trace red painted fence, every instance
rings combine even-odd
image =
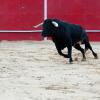
[[[0,3],[0,40],[41,40],[43,39],[41,36],[40,32],[32,32],[35,30],[39,30],[43,29],[40,27],[36,29],[32,27],[42,22],[44,19],[44,0],[12,0],[14,1],[6,0],[1,0]],[[48,18],[56,18],[69,22],[82,25],[86,30],[91,30],[91,32],[87,34],[89,34],[89,36],[90,40],[95,41],[100,41],[100,32],[92,32],[92,30],[100,31],[100,0],[72,0],[74,1],[68,0],[47,0],[47,14]],[[8,31],[14,30],[15,32],[5,32],[5,30]],[[27,31],[25,32],[17,32],[18,31]],[[31,32],[28,32],[29,31]]]

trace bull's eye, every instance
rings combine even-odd
[[[58,27],[59,26],[57,22],[53,21],[52,20],[52,24],[56,27]]]

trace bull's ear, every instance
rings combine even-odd
[[[52,21],[52,23],[55,27],[59,27],[58,23],[54,21]]]

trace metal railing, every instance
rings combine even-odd
[[[0,30],[0,33],[15,33],[13,32],[18,33],[27,33],[38,32],[42,32],[42,30]],[[86,32],[90,32],[99,33],[100,31],[100,30],[86,30]]]

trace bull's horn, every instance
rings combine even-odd
[[[58,27],[59,26],[57,22],[53,21],[52,20],[52,24],[56,27]]]
[[[43,25],[43,22],[41,23],[32,27],[37,28],[42,25]]]

